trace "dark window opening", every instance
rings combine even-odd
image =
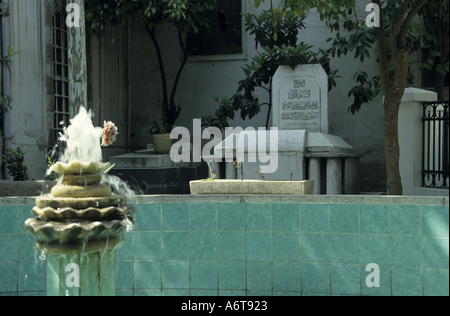
[[[210,29],[202,28],[195,34],[188,34],[187,39],[187,51],[190,56],[225,55],[243,54],[242,33],[242,18],[241,14],[242,8],[241,0],[217,0],[217,9],[208,12],[204,15],[209,20]]]

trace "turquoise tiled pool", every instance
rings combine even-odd
[[[432,295],[449,295],[449,199],[432,197],[346,196],[185,196],[168,195],[164,196],[138,196],[133,203],[137,210],[134,230],[125,234],[124,245],[116,251],[116,295]],[[1,198],[0,203],[0,295],[46,295],[46,263],[39,259],[40,253],[36,248],[34,238],[25,232],[23,223],[30,216],[34,198]],[[380,270],[380,287],[366,287],[366,278],[372,272],[365,269],[369,263],[376,263]]]

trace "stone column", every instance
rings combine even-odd
[[[309,161],[309,166],[308,170],[309,176],[309,180],[314,180],[314,187],[313,194],[321,194],[321,159],[319,158],[310,158]]]
[[[344,190],[344,194],[358,194],[359,192],[359,185],[358,162],[358,158],[352,157],[346,157],[345,159],[345,163],[344,186],[345,184]]]
[[[336,195],[341,194],[342,190],[341,189],[341,158],[335,158],[329,157],[328,159],[327,157],[326,176],[326,194],[329,195]]]
[[[108,251],[76,254],[47,254],[47,296],[115,296],[115,267],[116,249]]]
[[[70,0],[69,3],[72,3],[78,6],[80,11],[80,16],[79,27],[73,26],[68,28],[68,56],[69,78],[69,93],[70,115],[72,117],[78,113],[80,106],[87,107],[87,79],[86,56],[86,48],[85,9],[85,0]]]

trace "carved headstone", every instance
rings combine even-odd
[[[285,66],[280,66],[275,74],[272,87],[273,127],[277,127],[281,130],[305,130],[309,132],[315,132],[328,133],[328,79],[326,74],[321,65],[317,64],[298,65],[293,71],[291,67]]]

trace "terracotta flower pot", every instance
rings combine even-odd
[[[155,153],[158,154],[166,154],[170,152],[171,147],[172,143],[170,137],[170,133],[165,133],[167,134],[152,134],[152,140],[154,148]]]

